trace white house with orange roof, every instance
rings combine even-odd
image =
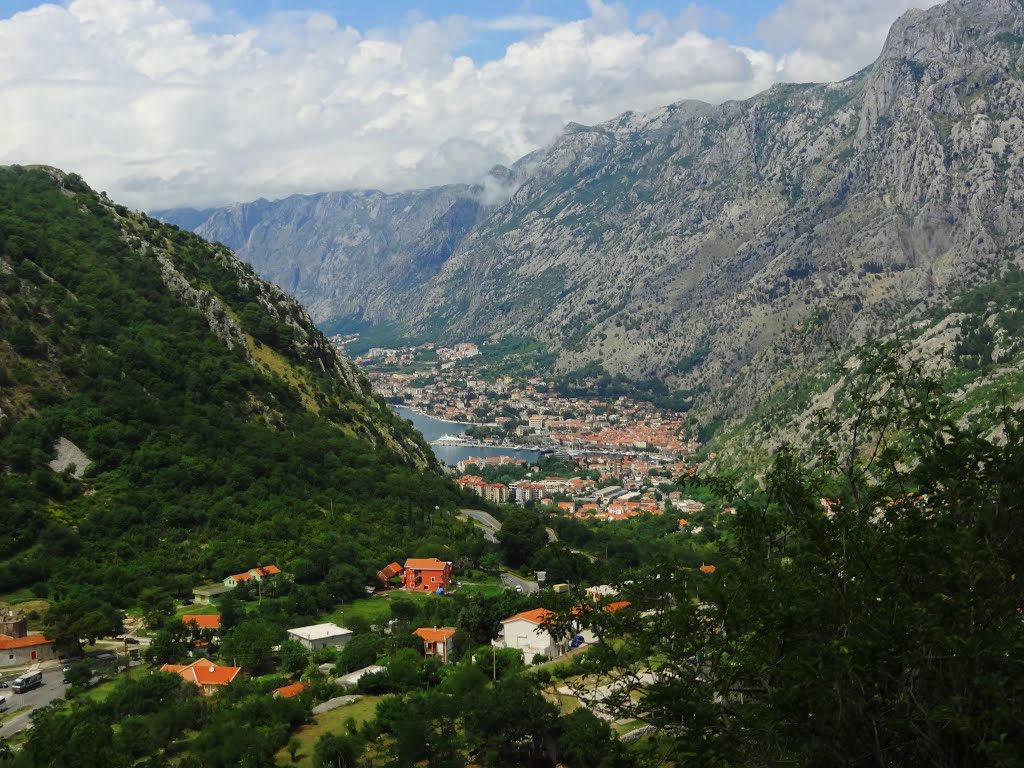
[[[235,587],[242,583],[253,581],[258,582],[265,578],[280,574],[281,570],[274,564],[254,568],[242,573],[231,575],[224,579],[224,586],[231,587]]]
[[[556,614],[548,609],[539,608],[514,615],[502,621],[502,629],[497,639],[491,642],[497,648],[512,648],[522,651],[525,662],[530,663],[534,656],[539,654],[552,659],[565,653],[567,645],[565,639],[556,638],[551,629],[543,626],[556,618]]]
[[[432,657],[439,658],[444,665],[448,663],[454,649],[454,638],[457,630],[453,627],[421,627],[412,632],[424,642],[424,655],[428,658]]]

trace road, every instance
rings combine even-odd
[[[485,539],[493,543],[497,543],[496,535],[501,528],[501,524],[498,520],[488,513],[479,510],[467,509],[463,509],[458,512],[458,517],[465,519],[467,518],[472,519],[475,523],[484,533]]]
[[[532,593],[539,592],[540,588],[538,582],[522,578],[508,572],[502,572],[501,577],[503,584],[507,587],[513,589],[519,588],[523,593]]]
[[[28,707],[4,722],[0,728],[0,736],[7,738],[31,725],[30,715],[34,710],[47,704],[54,700],[63,698],[66,688],[62,683],[63,675],[58,665],[43,669],[43,685],[27,693],[19,694],[12,693],[10,688],[0,689],[0,696],[6,697],[9,709],[5,716],[23,708]],[[15,675],[5,673],[3,678],[9,682],[14,679]]]

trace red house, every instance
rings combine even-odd
[[[411,558],[406,561],[404,568],[404,585],[407,590],[433,592],[440,588],[447,590],[451,582],[452,568],[452,563],[447,561],[441,561],[435,558]]]

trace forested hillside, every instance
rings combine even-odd
[[[470,528],[434,511],[455,507],[459,493],[431,468],[434,458],[413,429],[370,395],[365,378],[336,354],[297,304],[241,266],[225,248],[112,203],[76,177],[51,168],[0,168],[0,501],[4,523],[0,533],[0,594],[22,589],[56,599],[82,588],[115,605],[126,605],[145,587],[158,584],[182,595],[202,579],[219,578],[264,562],[306,562],[336,587],[333,599],[358,592],[382,563],[418,552],[435,555],[443,544],[472,549],[481,540]]]

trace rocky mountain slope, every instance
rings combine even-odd
[[[708,390],[738,379],[733,406],[755,400],[796,356],[873,336],[923,305],[936,303],[1020,257],[1024,194],[1024,57],[1024,8],[1018,0],[956,0],[926,12],[910,11],[895,24],[876,64],[838,84],[777,86],[751,100],[719,106],[683,102],[648,114],[629,114],[594,128],[575,126],[558,141],[512,200],[469,235],[405,320],[415,326],[434,326],[454,335],[517,333],[540,337],[560,352],[560,367],[569,370],[599,358],[608,369],[639,377],[654,374],[687,389]]]
[[[261,275],[296,296],[319,323],[350,317],[373,320],[389,317],[394,297],[413,290],[434,276],[474,225],[498,202],[508,198],[522,170],[495,167],[481,184],[445,186],[394,194],[371,190],[298,195],[277,201],[260,200],[219,209],[179,209],[154,212],[157,218],[197,232],[207,239],[226,244]]]
[[[720,416],[727,409],[747,410],[770,389],[833,346],[844,347],[917,319],[924,308],[940,304],[1019,260],[1024,224],[1024,7],[1019,0],[954,0],[926,11],[910,11],[895,23],[874,65],[838,84],[780,85],[748,100],[715,106],[686,101],[644,114],[628,113],[599,126],[570,125],[561,139],[533,158],[511,200],[473,222],[446,259],[439,248],[421,269],[410,243],[423,241],[423,228],[404,242],[401,230],[385,238],[362,225],[352,226],[352,239],[376,238],[381,244],[373,260],[381,286],[346,277],[366,264],[341,264],[347,257],[286,226],[271,246],[260,246],[262,272],[314,303],[316,317],[339,315],[395,322],[412,333],[454,338],[520,335],[542,339],[558,356],[559,371],[573,371],[598,361],[609,371],[641,379],[652,376],[699,394],[698,407]],[[300,279],[331,259],[338,259],[312,295]],[[729,385],[729,406],[710,394]]]
[[[0,503],[5,523],[0,533],[0,595],[27,586],[42,597],[87,585],[91,595],[122,605],[143,587],[158,585],[184,594],[198,580],[273,559],[315,561],[325,574],[336,563],[361,595],[363,571],[370,574],[423,533],[406,525],[415,510],[457,505],[458,492],[437,473],[424,471],[437,463],[413,428],[370,394],[367,380],[334,350],[296,301],[262,280],[223,247],[131,211],[92,191],[79,177],[48,168],[0,168]]]

